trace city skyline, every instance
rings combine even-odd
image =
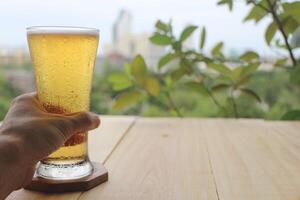
[[[154,29],[154,24],[157,19],[168,20],[172,17],[177,34],[186,24],[205,25],[208,33],[207,50],[213,46],[217,41],[224,41],[226,46],[227,51],[233,49],[237,51],[243,51],[249,49],[257,50],[264,55],[269,55],[273,53],[266,45],[264,39],[264,31],[267,20],[258,25],[254,25],[252,22],[243,24],[242,21],[249,9],[241,2],[236,4],[233,13],[229,12],[227,7],[221,7],[216,5],[217,1],[194,0],[180,1],[173,1],[169,0],[161,1],[156,0],[143,2],[136,0],[129,0],[125,2],[118,0],[111,2],[99,2],[92,0],[82,1],[84,0],[71,1],[67,0],[62,3],[58,0],[54,0],[50,2],[40,2],[36,0],[29,0],[25,3],[20,0],[12,0],[8,2],[1,2],[0,17],[3,21],[2,26],[4,30],[0,37],[0,47],[22,47],[27,48],[25,27],[33,25],[60,25],[83,26],[95,27],[100,29],[100,54],[105,44],[112,43],[113,40],[111,30],[120,10],[124,8],[129,11],[132,15],[133,20],[132,27],[134,33],[151,33]],[[199,35],[195,35],[195,44]]]

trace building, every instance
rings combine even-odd
[[[30,62],[29,54],[28,53],[25,48],[18,47],[14,48],[1,47],[0,50],[0,65],[6,65],[13,64],[13,65],[21,67],[22,66],[26,63]]]
[[[132,35],[131,31],[132,25],[132,17],[130,13],[124,10],[121,10],[118,17],[113,26],[112,37],[113,46],[113,50],[117,52],[126,56],[132,56]]]
[[[132,21],[133,17],[129,12],[125,10],[121,10],[113,26],[112,33],[112,43],[104,45],[104,52],[106,57],[115,57],[114,62],[121,63],[126,60],[131,59],[137,54],[141,54],[145,58],[146,62],[150,67],[155,68],[160,57],[164,55],[165,51],[164,47],[154,45],[149,41],[150,33],[133,33],[132,28]],[[116,61],[116,57],[122,59],[122,61]],[[118,54],[118,57],[114,56]]]

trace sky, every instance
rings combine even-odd
[[[0,47],[26,47],[26,27],[42,25],[45,26],[53,26],[57,25],[64,26],[77,26],[92,27],[100,29],[100,52],[103,45],[111,42],[112,26],[117,17],[120,10],[125,9],[132,13],[133,19],[133,32],[153,32],[156,19],[161,19],[167,21],[172,18],[176,33],[188,24],[195,24],[201,26],[206,26],[207,32],[207,49],[211,48],[217,41],[224,41],[227,51],[234,50],[238,52],[246,50],[256,50],[262,54],[267,55],[272,53],[265,43],[264,38],[264,31],[269,19],[264,20],[258,25],[251,22],[243,23],[242,20],[248,12],[250,8],[245,5],[242,0],[236,3],[233,12],[229,12],[228,8],[224,6],[216,6],[217,0],[123,0],[53,0],[49,1],[37,0],[0,0],[0,23],[1,27],[0,36]],[[194,37],[196,43],[199,33],[195,33]]]

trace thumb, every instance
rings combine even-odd
[[[71,131],[67,131],[66,136],[67,138],[75,133],[85,132],[96,128],[100,125],[100,119],[98,115],[94,113],[90,112],[79,112],[81,113],[77,113],[70,115],[65,116],[67,120],[71,122],[70,125],[69,130]]]

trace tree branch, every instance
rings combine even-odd
[[[273,3],[269,0],[267,0],[268,5],[269,7],[269,11],[271,14],[278,28],[282,35],[286,46],[293,64],[293,66],[296,66],[297,64],[297,62],[294,55],[291,47],[288,41],[288,37],[283,27],[282,21],[279,18],[275,9],[275,5],[277,4],[271,4]]]
[[[182,114],[177,107],[174,102],[169,92],[167,90],[166,94],[167,98],[170,103],[172,109],[176,112],[177,116],[183,118],[183,115]]]
[[[216,106],[219,107],[220,110],[224,110],[222,111],[227,115],[228,113],[224,106],[222,106],[214,96],[210,90],[209,90],[205,84],[203,84],[203,85],[205,89],[205,90],[209,96],[213,101]]]

